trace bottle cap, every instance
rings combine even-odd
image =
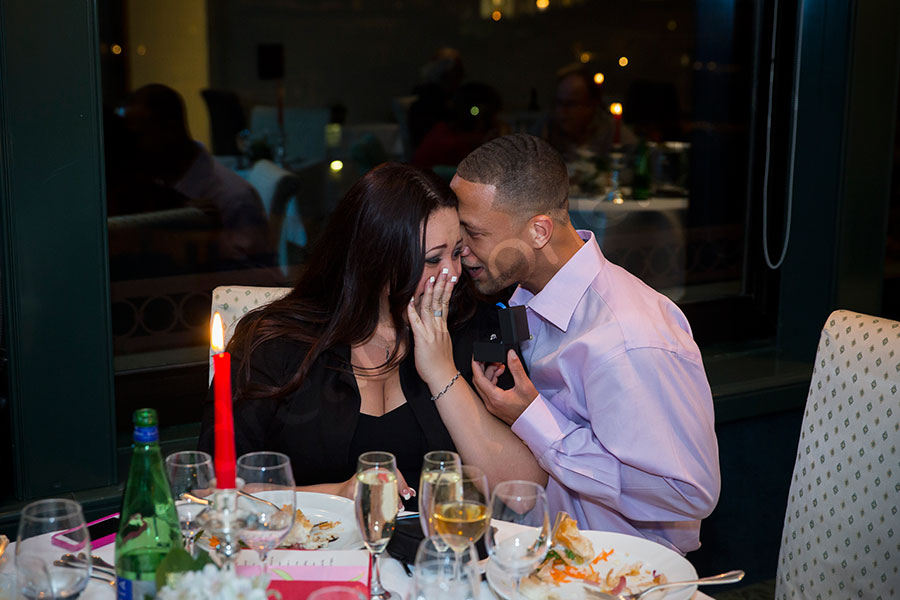
[[[134,441],[137,443],[146,443],[155,442],[159,440],[158,429],[158,420],[156,410],[149,408],[145,408],[136,410],[133,417],[134,426]]]

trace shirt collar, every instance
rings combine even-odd
[[[578,229],[578,234],[585,243],[556,273],[538,294],[533,294],[519,285],[510,299],[510,305],[524,305],[561,330],[565,332],[577,306],[585,292],[606,262],[592,232]]]

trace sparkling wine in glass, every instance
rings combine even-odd
[[[394,531],[399,505],[396,459],[391,453],[375,451],[362,454],[358,459],[355,494],[355,507],[357,523],[365,545],[370,552],[372,577],[370,585],[370,600],[386,600],[397,596],[384,588],[381,583],[377,557],[386,548]]]
[[[458,473],[461,469],[461,460],[457,453],[449,451],[431,451],[424,456],[418,491],[419,515],[422,530],[426,537],[436,535],[433,525],[433,517],[431,509],[431,502],[434,486],[438,478],[442,473],[450,471]]]
[[[289,457],[279,452],[262,451],[242,455],[237,462],[237,478],[244,481],[241,491],[251,496],[239,495],[238,505],[245,511],[246,519],[240,533],[240,540],[258,553],[265,572],[269,552],[277,546],[288,534],[294,524],[296,505],[296,494],[293,473]]]
[[[487,501],[489,496],[487,480],[482,470],[472,465],[463,465],[459,472],[447,471],[439,474],[432,493],[431,510],[434,529],[443,541],[456,552],[462,552],[468,544],[477,542],[484,535],[486,524],[491,516]]]
[[[166,471],[173,495],[186,550],[193,556],[195,538],[201,527],[196,518],[206,509],[206,505],[188,499],[189,495],[199,498],[209,497],[213,490],[214,471],[212,459],[208,453],[197,451],[181,451],[169,455],[165,461]]]
[[[493,492],[491,503],[492,519],[496,527],[491,527],[485,536],[485,543],[492,564],[501,571],[512,576],[514,580],[513,600],[519,598],[519,586],[522,578],[532,571],[545,557],[551,546],[551,531],[548,512],[548,502],[543,488],[532,481],[507,481],[499,484]]]
[[[78,597],[88,584],[91,572],[90,562],[71,562],[68,567],[54,564],[60,553],[60,548],[54,544],[54,539],[74,554],[82,552],[90,556],[91,544],[81,507],[77,502],[67,499],[47,499],[31,503],[24,508],[20,517],[15,554],[18,588],[23,597],[31,599],[58,599]]]

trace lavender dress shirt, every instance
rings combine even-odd
[[[583,528],[637,535],[659,542],[684,554],[699,547],[700,520],[710,514],[719,498],[720,478],[711,393],[698,349],[686,319],[675,304],[620,267],[605,259],[591,231],[578,231],[585,243],[536,296],[519,287],[509,304],[526,306],[532,340],[523,344],[522,351],[533,382],[540,394],[513,424],[511,429],[525,442],[550,477],[547,488],[551,514],[565,509]]]

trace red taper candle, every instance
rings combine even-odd
[[[224,334],[221,317],[217,311],[214,316],[211,334],[211,345],[213,349],[215,416],[215,453],[214,462],[218,489],[234,489],[236,485],[236,459],[232,402],[231,375],[231,358],[229,353],[224,351]]]

